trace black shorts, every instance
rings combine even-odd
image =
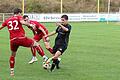
[[[60,51],[62,53],[67,49],[67,46],[65,45],[60,45],[62,46],[56,45],[53,47],[53,54],[54,54],[58,51]],[[62,55],[63,54],[61,54],[61,55]]]

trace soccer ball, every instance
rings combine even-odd
[[[44,63],[43,66],[44,69],[50,69],[51,68],[51,64],[49,63]]]

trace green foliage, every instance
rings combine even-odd
[[[25,12],[30,13],[60,13],[60,1],[62,0],[25,0]],[[64,13],[77,12],[97,12],[97,1],[99,0],[63,0],[63,11]],[[0,12],[9,12],[11,13],[15,7],[23,8],[22,7],[22,0],[0,0]],[[120,0],[111,0],[111,7],[110,11],[113,12],[118,12],[120,5]],[[107,12],[107,10],[108,0],[100,0],[100,12]]]

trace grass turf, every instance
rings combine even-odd
[[[15,71],[15,77],[10,77],[9,74],[9,57],[11,53],[10,54],[9,43],[9,35],[7,31],[7,28],[0,31],[0,80],[119,80],[120,78],[120,30],[120,26],[114,23],[105,24],[107,23],[83,22],[81,23],[71,23],[72,27],[72,31],[70,37],[69,46],[65,53],[61,56],[62,60],[60,65],[61,67],[61,69],[60,70],[56,70],[53,72],[48,72],[42,68],[42,59],[38,54],[37,56],[39,60],[35,63],[31,65],[29,64],[28,63],[28,62],[31,58],[31,54],[30,49],[22,47],[19,48],[17,54],[16,58]],[[56,29],[55,28],[54,23],[44,23],[44,25],[46,25],[49,31],[50,32]],[[48,55],[50,58],[50,55],[48,51],[45,48],[42,41],[38,42],[40,43],[44,50],[47,56]],[[27,36],[32,37],[32,32],[25,28]],[[54,44],[54,40],[55,36],[50,38],[51,40],[51,46],[55,45]]]

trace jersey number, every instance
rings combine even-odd
[[[8,22],[10,27],[12,27],[8,30],[16,30],[20,28],[16,26],[18,26],[18,21],[16,20],[12,21],[10,21]],[[15,26],[13,26],[13,23],[15,23]]]

